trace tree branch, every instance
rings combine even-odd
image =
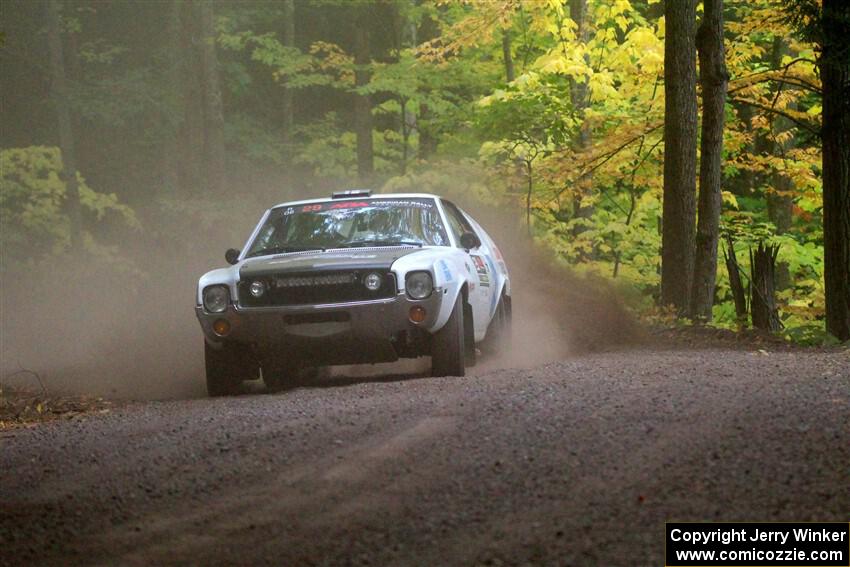
[[[796,118],[787,113],[777,109],[766,106],[756,102],[740,98],[731,97],[729,102],[735,102],[748,105],[760,109],[769,113],[779,115],[784,117],[816,136],[820,137],[821,133],[819,129]]]
[[[768,82],[777,82],[796,86],[817,94],[822,94],[822,89],[819,87],[800,78],[795,76],[796,77],[767,77],[762,80],[749,83],[728,90],[728,93],[734,93],[757,84]]]
[[[817,62],[811,59],[805,58],[797,58],[780,68],[761,71],[735,78],[734,79],[730,78],[730,83],[740,81],[748,78],[781,70],[785,73],[792,66],[797,63],[802,62],[808,62],[816,66]]]
[[[597,159],[604,158],[603,160],[587,170],[578,175],[576,179],[580,179],[595,172],[599,168],[606,163],[621,151],[636,141],[642,139],[649,134],[663,126],[663,122],[654,126],[634,137],[629,139],[619,146],[610,151],[595,158],[591,163]],[[559,197],[569,189],[566,185],[565,187],[556,193],[547,203],[547,205]]]

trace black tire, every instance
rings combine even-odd
[[[445,325],[432,336],[432,376],[438,377],[443,376],[465,376],[465,336],[463,299],[460,294],[456,301],[451,314]]]
[[[208,394],[214,397],[232,395],[239,393],[243,376],[245,372],[244,365],[249,364],[242,355],[241,349],[233,345],[225,344],[219,349],[214,349],[205,341],[204,345],[205,351],[206,382]]]
[[[263,368],[263,381],[268,392],[272,393],[276,393],[301,384],[305,384],[318,379],[325,370],[315,366],[288,368],[280,366]]]
[[[301,369],[298,374],[298,380],[302,382],[308,382],[317,380],[320,377],[321,371],[320,367],[314,366],[309,366]]]
[[[511,319],[510,299],[502,296],[499,301],[493,319],[490,324],[487,335],[485,339],[485,349],[487,353],[493,355],[498,354],[504,349],[509,347],[511,338]]]
[[[264,366],[262,369],[262,379],[268,393],[276,393],[284,390],[288,382],[283,374],[278,370],[271,369]]]
[[[477,362],[477,350],[475,341],[473,311],[472,306],[465,302],[463,303],[464,345],[464,362],[467,369],[475,366]]]

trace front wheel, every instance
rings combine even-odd
[[[263,381],[268,392],[273,393],[277,393],[289,388],[308,383],[315,380],[326,373],[326,369],[313,366],[295,366],[291,367],[273,366],[263,366]]]
[[[214,349],[205,341],[204,345],[205,351],[206,385],[209,396],[218,396],[233,395],[239,392],[245,365],[249,364],[238,347],[230,344],[225,344],[219,349]]]
[[[443,376],[465,376],[465,339],[464,320],[463,297],[459,295],[456,301],[451,314],[445,325],[433,335],[431,348],[432,352],[432,376],[438,377]]]

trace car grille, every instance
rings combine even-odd
[[[364,276],[375,272],[359,270],[359,271],[296,273],[283,273],[264,276],[241,281],[238,285],[239,306],[250,307],[330,304],[379,299],[393,297],[396,292],[395,278],[392,273],[379,273],[382,277],[381,287],[374,291],[367,289],[363,282]],[[250,293],[250,285],[257,280],[263,282],[266,290],[262,296],[256,297]]]

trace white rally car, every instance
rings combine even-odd
[[[229,249],[225,256],[231,267],[210,271],[199,279],[195,309],[204,333],[207,388],[211,396],[234,393],[242,381],[262,377],[269,389],[278,389],[291,379],[322,366],[382,362],[431,355],[433,376],[464,376],[465,368],[475,363],[477,345],[501,342],[509,333],[511,314],[511,290],[508,270],[497,246],[477,222],[451,202],[431,194],[386,194],[372,196],[369,191],[336,192],[332,198],[284,203],[266,211],[242,251]]]

